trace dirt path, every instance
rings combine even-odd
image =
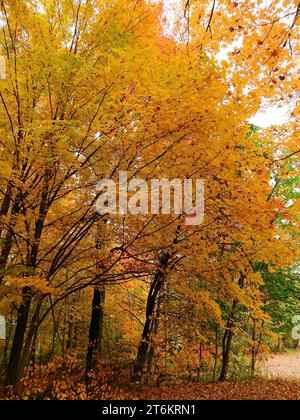
[[[291,379],[295,380],[296,379],[300,381],[300,351],[294,353],[281,355],[279,354],[273,355],[266,361],[261,364],[261,371],[263,376],[269,379],[279,378],[282,379]]]

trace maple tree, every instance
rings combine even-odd
[[[6,385],[21,389],[24,375],[36,375],[36,357],[51,377],[54,368],[64,369],[69,362],[76,373],[81,360],[85,365],[85,387],[76,388],[70,376],[68,387],[71,398],[87,398],[86,388],[105,394],[96,384],[105,368],[113,378],[117,369],[125,372],[126,381],[160,383],[170,376],[191,379],[225,380],[244,364],[254,375],[257,358],[267,353],[275,341],[275,333],[287,328],[292,312],[299,310],[297,261],[299,257],[299,135],[299,1],[274,1],[272,5],[259,1],[210,1],[156,2],[125,0],[47,0],[29,1],[1,0],[1,45],[6,67],[5,79],[0,81],[0,215],[0,314],[7,317],[8,332],[4,347],[2,368]],[[98,182],[102,177],[117,181],[120,171],[126,171],[129,179],[205,179],[205,215],[203,223],[196,226],[185,224],[181,214],[98,214],[96,204],[99,197]],[[274,105],[290,107],[290,117],[284,125],[261,129],[248,122],[258,111]],[[53,394],[67,399],[63,384],[57,383]],[[282,313],[274,310],[273,299],[282,302]],[[34,381],[34,393],[42,392]]]

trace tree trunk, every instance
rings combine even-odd
[[[278,336],[278,340],[277,351],[280,352],[282,347],[282,338],[280,334]]]
[[[42,306],[42,302],[38,302],[31,320],[29,329],[22,354],[20,361],[18,372],[18,382],[23,376],[28,363],[30,360],[30,350],[32,346],[32,343],[34,339],[37,335],[38,329],[37,324],[38,326],[38,320],[40,312]]]
[[[69,306],[68,317],[68,324],[67,341],[66,348],[68,352],[72,351],[73,350],[75,346],[76,337],[76,325],[75,314],[75,310],[77,299],[77,293],[70,302]]]
[[[152,375],[152,369],[154,375],[155,367],[153,370],[153,366],[155,358],[155,351],[156,345],[152,338],[150,345],[150,349],[149,351],[148,362],[147,373],[149,381]],[[161,293],[158,299],[157,306],[157,308],[155,318],[153,324],[153,335],[155,336],[158,334],[160,321],[160,315],[161,297]]]
[[[104,323],[104,310],[103,306],[105,301],[105,290],[103,286],[100,290],[100,301],[101,299],[100,305],[100,309],[99,328],[98,349],[98,353],[100,358],[104,357],[103,356],[103,343]]]
[[[89,330],[89,339],[87,351],[85,379],[87,383],[88,381],[89,372],[94,369],[95,365],[95,353],[99,347],[99,340],[102,334],[102,329],[103,331],[102,324],[100,328],[101,320],[103,323],[103,308],[104,292],[98,288],[94,288],[91,318]]]
[[[222,344],[222,367],[219,379],[219,381],[224,381],[227,379],[227,375],[230,356],[232,340],[234,335],[233,330],[235,319],[236,311],[238,304],[238,300],[234,300],[232,306],[231,312],[229,316],[227,321],[226,330],[223,337]],[[243,273],[240,273],[240,277],[238,282],[238,286],[243,290],[245,277]]]
[[[34,337],[33,337],[29,360],[30,360],[30,375],[32,375],[33,376],[35,372],[36,358],[37,339],[37,331]]]
[[[73,324],[72,320],[69,320],[68,323],[68,327],[67,342],[66,347],[67,351],[72,351],[73,347]]]
[[[218,325],[216,325],[215,340],[215,356],[213,370],[212,381],[215,382],[216,380],[216,375],[218,362],[219,350],[219,345],[218,340],[219,342],[219,336]]]
[[[231,329],[224,334],[222,350],[222,367],[219,379],[219,381],[225,381],[227,378],[228,367],[229,363],[231,347],[232,337],[233,339],[233,333]]]
[[[222,367],[219,379],[219,381],[225,381],[227,377],[228,368],[230,356],[231,346],[233,336],[233,332],[234,320],[235,312],[238,302],[235,300],[233,303],[231,313],[227,322],[226,329],[226,330],[223,337],[222,344]]]
[[[16,198],[13,206],[11,212],[10,220],[8,225],[5,229],[6,233],[2,239],[2,234],[3,228],[1,228],[0,234],[2,240],[3,238],[3,243],[1,252],[0,257],[0,268],[1,270],[5,269],[11,248],[12,248],[14,236],[14,229],[16,225],[19,213],[20,213],[20,206],[22,194],[19,191]],[[1,273],[0,278],[0,285],[3,279],[3,276]],[[4,216],[6,210],[4,208]]]
[[[251,376],[254,376],[255,373],[256,357],[257,352],[255,343],[256,337],[256,321],[254,320],[253,319],[252,337],[252,341],[251,358]]]
[[[12,195],[12,182],[11,178],[8,182],[2,203],[0,211],[0,216],[7,216],[9,209],[11,201]]]
[[[6,377],[5,386],[16,386],[18,379],[18,373],[21,355],[26,329],[29,313],[31,302],[31,290],[28,286],[23,289],[23,302],[20,306],[18,310],[18,315],[17,324],[15,332],[11,349],[9,362],[7,368],[7,372]]]
[[[171,257],[171,254],[167,252],[163,252],[160,258],[160,264],[154,276],[154,278],[149,291],[146,307],[146,318],[139,346],[136,360],[133,369],[132,377],[131,378],[131,382],[140,382],[146,361],[151,335],[152,330],[153,332],[153,322],[157,298],[162,287],[165,279],[165,269],[167,268],[169,261]]]
[[[197,372],[197,376],[196,381],[199,382],[200,378],[201,369],[202,359],[202,342],[200,342],[199,345],[199,359]]]

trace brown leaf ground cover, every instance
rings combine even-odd
[[[260,379],[234,382],[210,383],[205,384],[201,383],[187,384],[181,384],[174,386],[165,386],[158,388],[146,388],[138,392],[135,398],[149,400],[153,399],[162,400],[194,400],[291,400],[300,400],[300,351],[292,353],[272,355],[264,362],[259,367],[264,379]]]
[[[170,386],[165,386],[158,388],[146,388],[132,395],[131,398],[146,400],[300,400],[300,382],[277,379],[275,380],[256,380],[233,382],[211,383],[205,384],[201,383],[187,384],[182,384]]]

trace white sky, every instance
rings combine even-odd
[[[268,110],[258,112],[255,117],[254,117],[249,121],[252,123],[262,128],[266,128],[271,126],[272,125],[280,125],[285,123],[288,121],[290,108],[289,106],[284,106],[280,108],[275,106],[267,109]]]

